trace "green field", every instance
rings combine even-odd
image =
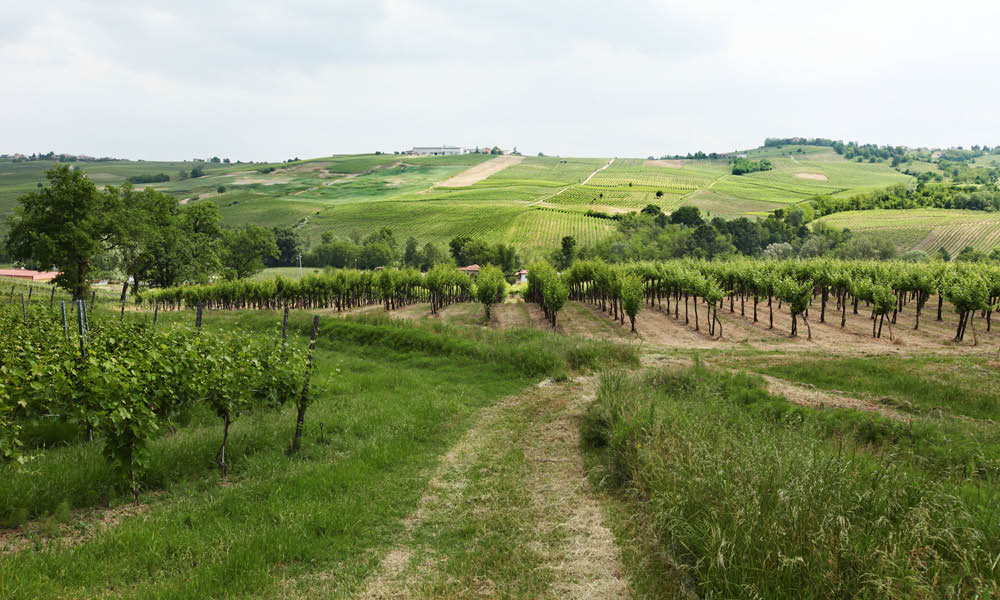
[[[514,244],[531,253],[555,248],[563,236],[572,235],[584,243],[597,241],[614,230],[613,222],[584,216],[587,210],[615,213],[634,211],[654,203],[667,213],[683,205],[695,206],[711,216],[756,218],[823,193],[840,197],[915,181],[884,163],[846,161],[829,148],[813,146],[764,147],[742,153],[752,159],[768,158],[774,169],[734,177],[728,159],[667,159],[530,157],[465,187],[436,187],[438,183],[492,158],[478,154],[454,156],[354,155],[323,157],[289,163],[232,165],[204,163],[205,177],[180,180],[178,171],[191,169],[193,162],[110,161],[79,164],[99,185],[123,183],[128,176],[167,173],[172,181],[152,186],[175,195],[184,203],[211,201],[218,204],[225,226],[255,223],[267,226],[295,226],[312,246],[325,231],[345,238],[355,231],[363,235],[383,227],[392,228],[398,240],[413,236],[421,242],[444,243],[461,234]],[[889,236],[900,249],[960,250],[964,243],[988,250],[1000,239],[992,215],[946,211],[915,213],[901,210],[885,216],[877,211],[863,215],[843,214],[825,218],[826,223],[860,232]],[[18,196],[34,189],[53,162],[17,162],[0,161],[0,220],[12,211]],[[992,155],[976,158],[976,165],[988,166],[999,157]],[[916,170],[936,170],[933,163],[907,163]]]
[[[889,239],[902,251],[914,249],[932,253],[943,247],[953,256],[967,246],[987,252],[1000,245],[1000,214],[976,211],[922,208],[924,209],[850,211],[829,215],[818,220],[837,228],[846,228],[859,234],[877,236]]]

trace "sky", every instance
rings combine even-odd
[[[161,3],[51,0],[43,3],[4,2],[0,33],[0,153],[61,152],[151,160],[228,157],[234,160],[272,161],[347,153],[404,150],[416,145],[498,146],[565,156],[640,156],[753,148],[767,137],[809,136],[918,147],[1000,145],[1000,1],[848,0],[665,1],[513,0],[375,0],[192,2]]]

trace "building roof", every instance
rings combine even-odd
[[[43,272],[26,269],[0,269],[0,277],[8,277],[20,279],[25,279],[35,281],[48,282],[52,280],[60,274],[59,272]]]
[[[515,273],[516,276],[523,275],[527,275],[528,273],[528,271],[524,269],[521,269]]]
[[[468,272],[474,272],[478,273],[480,270],[480,268],[478,264],[475,264],[464,267],[462,267],[458,268],[459,271]]]

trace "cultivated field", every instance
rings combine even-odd
[[[953,256],[968,246],[988,252],[1000,244],[1000,215],[981,211],[972,211],[924,208],[926,209],[848,211],[823,217],[819,221],[837,228],[846,228],[865,235],[872,235],[891,240],[900,251],[916,249],[932,253],[943,247]]]

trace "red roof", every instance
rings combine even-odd
[[[466,272],[474,272],[479,273],[480,269],[479,265],[475,264],[465,267],[461,267],[457,270],[461,271]]]
[[[515,273],[516,276],[523,275],[527,275],[528,273],[528,271],[524,269],[522,269]]]
[[[25,269],[0,269],[0,277],[9,277],[21,279],[28,279],[34,281],[49,282],[61,274],[58,272],[43,272]]]

